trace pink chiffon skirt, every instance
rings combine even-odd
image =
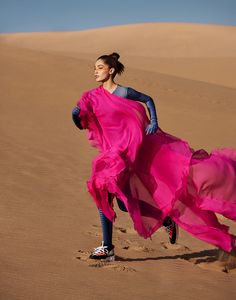
[[[159,128],[155,135],[145,135],[145,129],[149,121],[144,108],[140,103],[111,94],[101,86],[99,87],[84,93],[78,103],[81,109],[80,117],[84,128],[88,129],[88,141],[100,151],[99,155],[93,160],[91,177],[87,182],[88,189],[96,204],[111,221],[115,221],[116,215],[113,206],[109,204],[107,194],[111,193],[123,201],[133,221],[134,227],[138,234],[148,239],[162,224],[165,217],[170,216],[180,227],[199,239],[230,252],[235,245],[235,236],[229,233],[229,227],[219,223],[215,213],[220,214],[236,222],[236,149],[218,149],[208,153],[202,149],[196,151],[190,147],[186,141],[171,135]]]

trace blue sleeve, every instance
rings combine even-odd
[[[82,130],[83,128],[80,122],[79,113],[80,113],[80,109],[77,105],[77,107],[73,108],[72,113],[72,118],[75,124],[78,128]]]
[[[155,105],[153,99],[149,96],[138,91],[130,87],[127,87],[127,98],[133,100],[143,102],[147,107],[149,114],[151,122],[152,121],[158,122],[157,119],[157,117]]]

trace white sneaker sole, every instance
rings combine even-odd
[[[115,261],[115,255],[111,255],[113,256],[109,256],[103,259],[100,259],[101,262],[111,262]]]

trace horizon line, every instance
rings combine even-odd
[[[171,22],[167,21],[161,22],[149,22],[131,23],[127,23],[112,25],[108,25],[100,27],[96,27],[79,29],[72,29],[58,30],[38,31],[19,31],[1,32],[0,30],[0,35],[11,34],[31,33],[56,33],[73,32],[77,32],[94,30],[98,30],[108,28],[118,27],[130,25],[130,26],[134,25],[151,24],[177,24],[196,25],[206,25],[219,26],[232,27],[236,27],[236,25],[219,23],[209,23],[193,22],[189,22],[175,21]]]

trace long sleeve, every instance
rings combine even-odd
[[[130,87],[128,87],[127,90],[127,98],[133,100],[139,101],[145,103],[145,104],[147,107],[149,113],[150,119],[151,122],[155,122],[158,123],[158,122],[155,105],[153,99],[149,96],[138,91]]]
[[[72,110],[72,118],[75,124],[78,128],[82,130],[83,128],[81,124],[81,121],[79,116],[80,110],[80,109],[78,106],[76,107]]]

